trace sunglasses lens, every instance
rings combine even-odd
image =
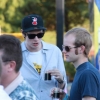
[[[27,34],[29,39],[34,39],[36,35],[34,34]]]
[[[65,46],[65,49],[68,53],[70,50],[71,49],[67,46]]]
[[[37,36],[38,38],[42,38],[44,35],[44,33],[38,33]]]
[[[44,35],[44,33],[39,33],[37,34],[27,34],[28,38],[30,39],[34,39],[36,35],[38,38],[42,38]]]

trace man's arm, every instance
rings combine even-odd
[[[96,100],[96,98],[87,96],[83,98],[81,99],[83,100]]]

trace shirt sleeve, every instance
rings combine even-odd
[[[68,100],[68,96],[67,93],[63,99],[64,100]]]
[[[89,96],[96,98],[97,98],[97,94],[99,86],[99,82],[97,77],[94,72],[93,72],[89,70],[85,71],[84,71],[80,77],[79,82],[79,88],[81,92],[81,95],[82,97]]]

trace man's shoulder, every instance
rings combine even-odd
[[[29,83],[25,80],[24,79],[21,83],[21,85],[20,83],[18,88],[25,91],[26,90],[27,91],[34,92],[32,88]]]
[[[19,100],[20,100],[20,98],[36,98],[35,94],[31,86],[24,80],[17,86],[17,87],[10,95],[10,96],[12,99],[17,98]],[[35,100],[37,99],[32,99]],[[26,100],[27,99],[25,99],[25,100]]]
[[[25,45],[25,41],[24,40],[21,44],[21,47],[22,51],[28,50],[27,49]]]
[[[16,88],[14,91],[25,92],[25,91],[34,92],[32,88],[29,84],[30,83],[27,83],[24,79]]]
[[[95,75],[99,75],[100,77],[99,71],[94,67],[96,66],[93,66],[90,62],[88,63],[87,64],[87,65],[85,69],[83,71],[82,75],[86,75],[85,76],[90,74],[91,76],[91,74]]]
[[[87,79],[87,81],[92,80],[96,80],[96,82],[100,83],[100,74],[96,69],[91,67],[92,68],[88,68],[84,70],[83,71],[80,76],[80,81],[82,81],[86,82]]]

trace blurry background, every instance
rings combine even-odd
[[[44,20],[45,25],[49,31],[57,29],[56,28],[56,0],[1,0],[0,3],[0,21],[2,32],[12,33],[16,32],[20,32],[21,26],[21,21],[23,17],[29,14],[38,14],[42,16]],[[75,26],[77,26],[81,25],[87,28],[89,28],[89,17],[88,2],[87,4],[86,0],[65,0],[65,5],[64,3],[65,9],[65,31],[66,31]]]
[[[45,36],[43,38],[44,41],[57,45],[57,21],[56,16],[57,18],[56,11],[56,3],[60,1],[54,0],[0,0],[0,34],[11,34],[15,36],[21,40],[22,42],[24,39],[21,33],[20,34],[21,25],[21,21],[23,17],[29,14],[39,14],[44,20],[44,24],[47,29]],[[91,49],[89,56],[89,60],[95,65],[95,56],[98,50],[98,30],[100,27],[100,13],[98,9],[94,0],[64,0],[64,26],[63,30],[64,32],[60,33],[63,35],[65,32],[74,27],[80,26],[85,28],[90,32],[93,37],[93,46]],[[75,72],[75,70],[72,64],[71,63],[67,63],[65,62],[66,73],[68,77],[68,82],[72,82]],[[59,24],[59,28],[61,27]],[[59,20],[61,20],[60,17]],[[61,41],[63,40],[58,40]]]

